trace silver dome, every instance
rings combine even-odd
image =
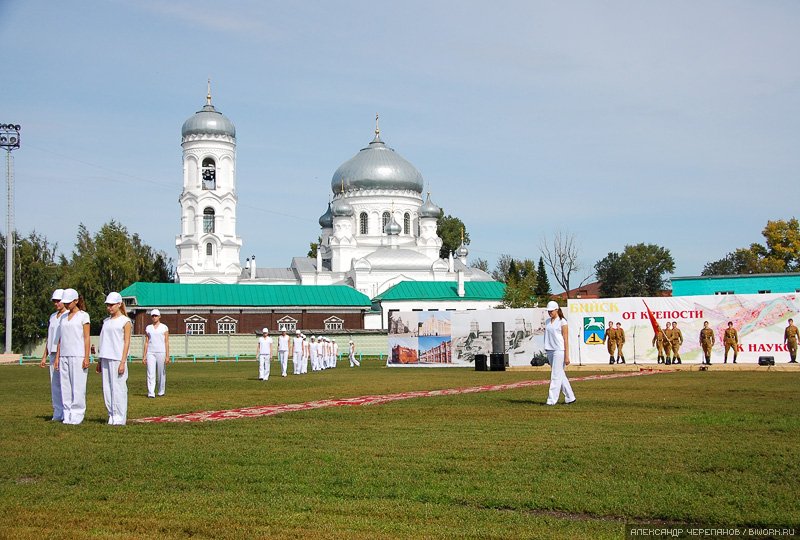
[[[469,252],[465,245],[462,243],[459,248],[456,249],[455,255],[460,258],[463,258],[468,256]]]
[[[426,201],[421,206],[419,210],[419,218],[434,218],[438,219],[441,215],[441,208],[431,202],[430,197],[430,193],[428,193]]]
[[[333,217],[352,217],[354,214],[354,210],[351,204],[342,198],[338,200],[334,201],[331,208]]]
[[[236,137],[235,127],[229,119],[215,109],[214,106],[209,103],[184,122],[182,129],[182,137],[193,135],[225,135],[234,138]]]
[[[401,226],[397,222],[393,216],[390,221],[387,225],[385,229],[386,233],[394,236],[399,235],[402,230]]]
[[[328,228],[328,229],[333,228],[333,218],[331,204],[329,201],[326,212],[319,218],[319,224],[323,229]]]
[[[423,186],[423,178],[419,171],[409,162],[386,145],[377,133],[372,142],[352,158],[340,166],[332,176],[331,187],[334,194],[339,194],[345,191],[367,189],[411,190],[422,194]]]

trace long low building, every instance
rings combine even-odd
[[[134,322],[133,333],[142,334],[150,321],[149,311],[157,307],[161,313],[161,321],[175,334],[235,334],[259,332],[264,326],[273,331],[315,331],[360,330],[365,328],[365,316],[371,309],[370,298],[350,287],[342,285],[278,285],[260,286],[229,284],[190,284],[137,282],[121,291],[128,313]]]

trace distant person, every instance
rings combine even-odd
[[[665,339],[664,345],[665,351],[665,364],[670,365],[672,362],[672,338],[673,332],[671,322],[667,322],[666,327],[664,331]]]
[[[616,360],[615,358],[616,344],[616,331],[614,327],[614,323],[609,320],[608,325],[605,333],[604,340],[604,344],[606,344],[609,355],[609,364],[615,364]]]
[[[96,371],[102,375],[103,396],[109,417],[108,424],[113,425],[125,425],[127,418],[128,395],[127,386],[128,372],[127,361],[130,344],[132,327],[130,318],[127,316],[121,295],[117,292],[112,292],[107,295],[105,302],[109,317],[104,320],[100,334],[99,359]]]
[[[298,375],[302,373],[302,363],[304,344],[302,334],[300,330],[296,330],[295,335],[292,341],[292,351],[293,373],[294,375]]]
[[[626,340],[625,333],[619,321],[616,325],[616,334],[617,356],[616,363],[626,364],[624,356],[623,347]]]
[[[678,327],[678,323],[675,321],[673,321],[672,330],[671,345],[673,356],[673,364],[682,364],[682,360],[679,352],[684,340],[681,331]]]
[[[349,340],[349,353],[348,351],[349,357],[350,367],[359,366],[360,368],[360,362],[356,359],[355,354],[355,346],[353,340]]]
[[[156,385],[158,382],[158,396],[164,396],[166,385],[166,367],[169,357],[169,328],[161,322],[161,315],[159,309],[153,309],[150,313],[152,323],[146,326],[142,361],[146,368],[147,398],[156,398]]]
[[[657,351],[657,363],[660,364],[665,363],[665,353],[666,337],[663,329],[659,326],[657,326],[658,329],[655,334],[652,341],[652,345],[656,347]]]
[[[791,318],[788,321],[788,325],[784,333],[784,344],[788,350],[790,355],[790,359],[789,363],[797,363],[796,356],[797,358],[798,338],[798,329],[794,324]]]
[[[561,309],[555,301],[549,301],[546,308],[550,317],[545,323],[544,346],[551,368],[551,379],[547,401],[547,405],[555,405],[558,401],[560,394],[564,393],[566,404],[574,403],[576,399],[566,374],[565,367],[569,362],[568,325]]]
[[[60,373],[54,369],[54,364],[60,335],[59,332],[60,319],[67,312],[62,302],[63,289],[56,289],[51,296],[51,300],[54,305],[55,311],[50,315],[48,327],[48,331],[40,367],[46,368],[49,364],[51,396],[53,411],[52,421],[62,422],[64,418],[61,390]]]
[[[728,326],[724,332],[724,363],[727,363],[729,349],[733,349],[733,363],[736,363],[738,352],[739,339],[737,330],[733,326],[733,322],[729,320]]]
[[[278,346],[277,350],[281,368],[281,376],[286,378],[287,373],[290,338],[287,334],[286,330],[283,330],[278,338]]]
[[[269,335],[269,330],[266,328],[262,328],[262,337],[259,337],[256,352],[259,364],[259,379],[265,381],[269,380],[270,370],[270,365],[272,353],[272,339]]]
[[[60,318],[59,333],[59,342],[53,368],[59,372],[64,417],[62,423],[75,425],[79,424],[84,420],[86,409],[86,387],[88,376],[88,369],[90,362],[90,318],[85,309],[85,302],[75,289],[65,289],[62,295],[62,302],[67,312]]]
[[[707,366],[711,364],[711,357],[713,345],[715,344],[715,338],[714,331],[709,328],[709,322],[704,320],[703,329],[700,330],[699,340],[704,356],[704,362]]]

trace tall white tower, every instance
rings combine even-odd
[[[206,105],[187,120],[182,127],[183,173],[183,190],[179,198],[181,209],[181,233],[175,238],[178,252],[177,281],[181,283],[236,283],[241,273],[240,257],[241,239],[236,234],[236,135],[233,123],[213,107],[211,97],[211,90],[209,81]]]

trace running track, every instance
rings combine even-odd
[[[138,423],[177,423],[215,421],[268,416],[290,412],[301,411],[338,406],[351,406],[374,405],[407,399],[509,390],[550,384],[550,379],[520,381],[514,383],[478,386],[473,387],[422,391],[415,391],[392,394],[363,396],[350,398],[317,400],[303,403],[247,407],[227,410],[195,412],[167,416],[140,418],[131,421]],[[603,380],[667,373],[653,370],[641,370],[637,372],[628,372],[570,378],[571,382]]]

